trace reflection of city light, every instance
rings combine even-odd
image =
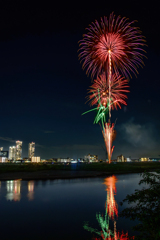
[[[29,192],[33,192],[34,190],[34,181],[29,181],[28,184],[28,190]]]
[[[9,200],[20,201],[21,197],[20,191],[21,189],[21,180],[9,180],[11,181],[7,181],[7,190],[6,199]]]
[[[7,181],[7,192],[13,192],[13,180],[9,180],[11,181]]]
[[[28,181],[28,192],[27,197],[28,195],[28,200],[30,200],[30,201],[34,199],[34,181]]]

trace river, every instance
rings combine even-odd
[[[121,235],[123,230],[127,240],[127,231],[130,236],[134,236],[136,233],[130,228],[136,223],[129,220],[118,217],[118,213],[128,205],[126,204],[120,207],[119,203],[129,194],[133,193],[135,189],[140,189],[143,187],[138,185],[141,178],[139,174],[125,174],[99,178],[91,178],[64,180],[31,181],[13,180],[0,182],[0,232],[1,234],[0,239],[14,239],[18,240],[33,239],[53,239],[57,240],[60,239],[80,240],[102,239],[102,233],[104,238],[105,239],[109,239],[109,235]]]

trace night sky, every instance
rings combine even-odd
[[[137,20],[136,26],[140,28],[147,41],[145,66],[139,70],[139,76],[134,76],[129,83],[130,89],[127,101],[128,105],[119,110],[112,111],[112,123],[117,119],[116,126],[117,136],[114,142],[115,147],[112,158],[117,158],[121,153],[126,157],[136,158],[143,157],[158,157],[160,153],[160,113],[159,109],[160,95],[159,70],[160,66],[160,31],[159,6],[158,1],[149,2],[145,1],[100,1],[95,4],[93,1],[36,1],[5,1],[0,7],[0,97],[1,101],[0,108],[1,113],[0,124],[0,146],[7,150],[14,145],[16,140],[23,141],[22,150],[22,157],[28,157],[28,143],[32,141],[36,143],[35,155],[42,158],[61,157],[82,158],[87,154],[97,154],[99,158],[105,159],[105,147],[100,126],[93,124],[95,113],[93,112],[82,116],[81,114],[91,108],[86,102],[87,90],[91,84],[91,78],[87,77],[78,59],[78,43],[90,23],[114,12],[118,16],[127,17],[130,21]]]

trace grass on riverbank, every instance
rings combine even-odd
[[[0,164],[0,173],[11,172],[22,172],[20,171],[26,172],[30,172],[48,170],[57,170],[84,171],[97,171],[115,173],[113,172],[118,173],[124,172],[122,173],[133,172],[139,172],[156,170],[160,169],[160,162],[131,162],[127,163],[120,163],[112,164],[114,163],[109,164],[105,163],[91,163],[89,164],[83,163],[66,165],[62,164],[53,164],[33,163],[21,163],[23,164],[4,163]]]

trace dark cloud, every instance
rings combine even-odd
[[[136,147],[146,147],[150,149],[153,149],[156,145],[156,141],[154,138],[154,131],[155,133],[154,125],[150,124],[151,123],[145,124],[134,123],[133,120],[128,121],[130,122],[125,123],[120,126],[120,129],[123,134],[123,138],[127,141],[132,145]]]
[[[146,157],[155,157],[159,155],[158,148],[159,143],[157,137],[156,132],[156,128],[153,124],[149,123],[145,123],[143,124],[137,123],[132,119],[130,119],[130,120],[116,127],[119,135],[118,138],[119,139],[115,148],[115,150],[114,157],[117,153],[116,157],[117,156],[121,154],[125,155],[125,157],[129,157],[129,156],[137,158],[148,156]]]

